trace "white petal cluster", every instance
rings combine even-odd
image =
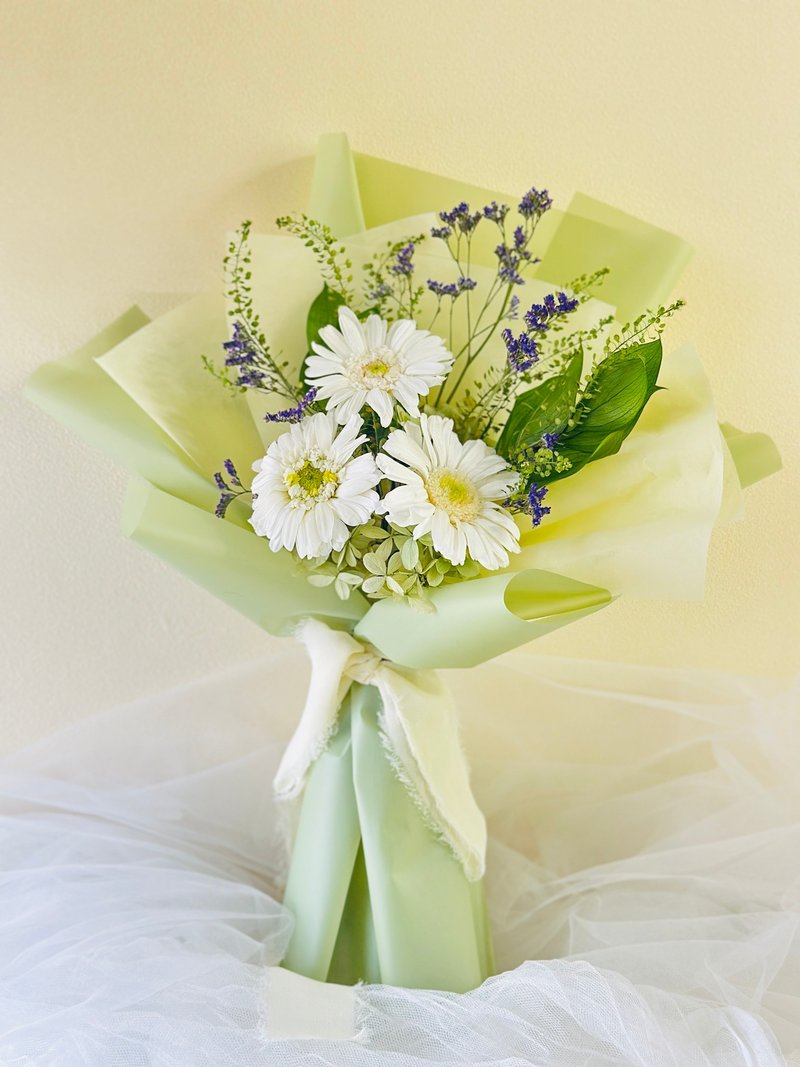
[[[366,439],[361,433],[362,421],[358,414],[350,416],[340,431],[334,414],[317,413],[292,426],[270,446],[265,457],[252,466],[257,473],[252,486],[254,501],[250,522],[257,534],[266,537],[274,552],[284,548],[295,551],[301,558],[325,557],[344,546],[350,528],[367,522],[375,513],[379,498],[375,488],[381,477],[372,454],[353,455]]]
[[[380,502],[379,509],[396,526],[413,528],[415,539],[430,533],[435,550],[456,566],[463,564],[467,555],[486,569],[499,569],[508,565],[510,552],[519,552],[519,531],[512,517],[499,504],[515,487],[517,476],[491,447],[478,440],[460,441],[449,418],[422,415],[419,425],[409,424],[401,430],[392,430],[377,461],[378,468],[397,485]]]
[[[375,411],[384,427],[389,426],[393,417],[395,400],[413,417],[419,416],[419,399],[446,378],[454,362],[442,339],[416,327],[414,320],[399,320],[390,327],[378,315],[370,315],[363,324],[348,307],[339,309],[339,328],[329,324],[320,330],[320,338],[326,344],[312,343],[313,354],[307,359],[305,380],[318,388],[317,400],[328,401],[328,410],[335,411],[339,423],[345,423],[366,405]]]
[[[305,381],[317,388],[316,401],[326,403],[326,411],[304,417],[271,445],[263,459],[254,464],[252,527],[277,551],[284,548],[306,559],[323,560],[346,547],[352,528],[367,525],[375,515],[385,515],[392,527],[411,531],[415,542],[424,537],[433,551],[457,568],[470,559],[489,571],[507,567],[510,553],[519,551],[519,529],[502,503],[513,493],[518,476],[494,450],[481,440],[460,441],[451,418],[419,413],[419,399],[447,377],[453,361],[442,340],[405,319],[390,325],[374,314],[363,323],[345,306],[338,311],[339,327],[325,326],[306,363]],[[394,421],[398,405],[415,420],[391,431],[377,456],[360,448],[367,442],[361,414],[364,407],[371,407],[386,428]],[[383,477],[392,483],[382,500],[376,490]]]

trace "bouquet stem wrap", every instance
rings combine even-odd
[[[286,800],[304,793],[284,902],[297,921],[285,965],[311,978],[348,983],[362,979],[406,986],[465,991],[478,985],[492,972],[492,960],[482,881],[486,842],[485,820],[472,795],[453,706],[437,671],[408,669],[388,661],[360,641],[317,620],[308,620],[299,632],[311,658],[312,674],[305,710],[275,778],[276,796]]]

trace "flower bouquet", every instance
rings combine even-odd
[[[278,219],[279,235],[260,236],[245,222],[227,245],[225,294],[199,297],[152,322],[134,308],[73,357],[40,368],[28,387],[32,398],[134,472],[122,518],[126,533],[273,633],[299,635],[312,658],[306,706],[273,785],[287,807],[292,851],[284,902],[297,920],[285,966],[321,981],[371,981],[463,992],[480,984],[494,967],[483,892],[487,825],[472,795],[453,708],[439,669],[475,665],[603,608],[620,594],[682,598],[701,594],[709,532],[718,519],[735,514],[741,487],[775,470],[779,462],[769,438],[717,425],[707,380],[690,346],[662,361],[661,332],[682,304],[668,297],[690,253],[681,240],[580,195],[564,214],[536,187],[513,199],[351,152],[343,136],[328,136],[320,142],[309,214]]]

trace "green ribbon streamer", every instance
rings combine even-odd
[[[314,766],[303,799],[284,902],[299,920],[284,965],[309,977],[348,984],[361,980],[404,986],[464,992],[477,986],[492,972],[493,964],[483,884],[467,881],[455,857],[431,835],[386,758],[376,722],[381,703],[375,687],[354,685],[344,702],[339,731]]]

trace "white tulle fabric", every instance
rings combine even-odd
[[[14,756],[0,767],[0,1062],[6,1067],[257,1067],[452,1064],[552,1067],[757,1067],[800,1062],[800,788],[796,768],[800,730],[796,688],[721,676],[542,659],[518,653],[471,672],[450,672],[477,796],[489,822],[488,891],[500,974],[467,996],[367,986],[356,991],[356,1040],[270,1040],[265,1032],[264,968],[281,960],[293,922],[278,902],[286,863],[270,789],[272,778],[303,704],[308,669],[301,651],[287,643],[279,656],[98,716]]]

